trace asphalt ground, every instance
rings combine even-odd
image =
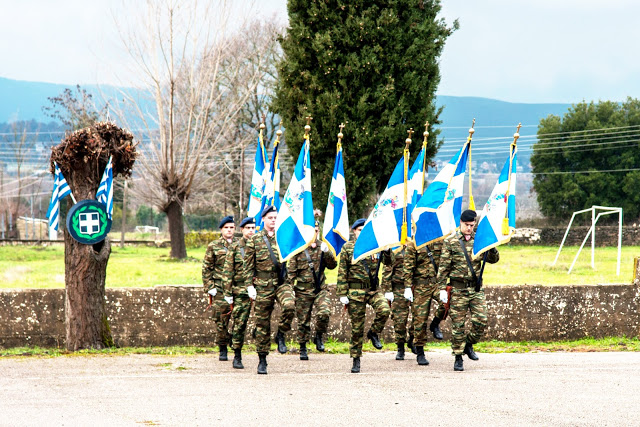
[[[178,356],[129,355],[115,356],[14,357],[0,359],[0,425],[110,425],[321,425],[543,425],[547,426],[566,425],[640,425],[640,354],[631,352],[482,354],[476,363],[465,358],[465,372],[453,372],[453,358],[447,350],[427,352],[430,366],[420,367],[409,352],[405,361],[395,361],[395,352],[365,353],[360,374],[350,374],[351,361],[348,355],[310,353],[310,361],[300,361],[295,354],[268,356],[268,375],[256,375],[257,354],[243,355],[244,370],[232,370],[231,361],[219,362],[216,355]]]

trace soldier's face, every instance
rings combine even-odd
[[[246,224],[242,229],[242,233],[244,238],[247,239],[254,235],[255,233],[255,224]]]
[[[362,230],[364,226],[360,226],[354,229],[354,235],[356,240],[358,239],[359,235]]]
[[[268,231],[274,231],[276,222],[277,214],[277,212],[269,212],[268,214],[263,217],[264,228]]]
[[[221,231],[223,238],[227,239],[231,239],[233,236],[235,229],[235,224],[231,223],[227,223],[222,227]]]
[[[472,232],[475,225],[475,221],[470,221],[468,222],[461,222],[460,226],[460,230],[463,235],[470,235]]]

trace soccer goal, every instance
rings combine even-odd
[[[554,261],[551,265],[555,265],[566,240],[568,234],[573,221],[576,215],[588,212],[591,212],[591,226],[586,235],[567,273],[570,274],[587,240],[591,237],[591,267],[595,269],[594,259],[596,232],[596,224],[600,217],[606,215],[618,213],[618,243],[617,266],[616,275],[620,275],[621,244],[622,238],[622,208],[616,207],[607,207],[594,205],[590,208],[574,212],[565,233]]]

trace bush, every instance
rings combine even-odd
[[[221,235],[219,231],[191,231],[185,234],[185,244],[187,248],[194,248],[206,246],[212,241],[219,239]]]

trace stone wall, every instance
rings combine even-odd
[[[511,239],[511,244],[522,245],[536,245],[559,246],[566,231],[566,226],[564,227],[546,227],[538,229],[534,228],[520,228],[516,230],[516,234]],[[596,246],[612,246],[617,247],[618,241],[618,226],[602,226],[596,225]],[[622,235],[622,245],[627,246],[640,246],[640,227],[636,224],[623,226]],[[572,226],[564,245],[577,246],[581,245],[590,227],[586,226]],[[590,237],[585,245],[590,247]]]
[[[638,312],[640,301],[640,284],[631,284],[584,286],[496,286],[486,288],[489,316],[488,338],[508,341],[577,339],[585,337],[640,336],[640,320]],[[106,298],[108,314],[115,342],[120,346],[157,346],[182,345],[213,346],[215,331],[210,312],[204,312],[207,302],[201,287],[179,286],[159,286],[154,288],[136,289],[131,288],[107,289]],[[31,346],[64,347],[64,289],[45,290],[37,289],[20,290],[0,290],[0,347]],[[348,318],[331,288],[334,303],[329,335],[338,340],[348,341],[350,328]],[[392,341],[390,320],[382,336],[387,341]],[[446,340],[450,337],[448,320],[442,325]],[[295,339],[295,332],[290,332],[287,339]],[[371,310],[366,321],[371,323]],[[249,331],[254,323],[251,319]]]

